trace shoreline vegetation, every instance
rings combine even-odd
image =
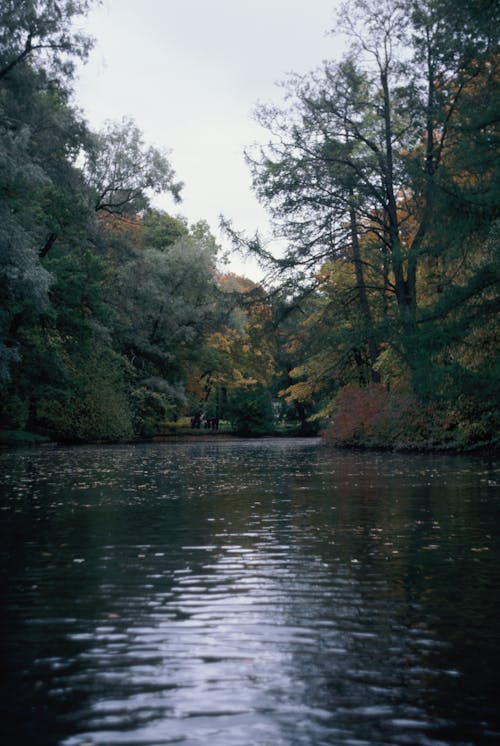
[[[500,5],[492,0],[353,0],[340,6],[337,27],[345,36],[345,53],[302,75],[290,74],[283,83],[283,101],[259,105],[255,117],[263,129],[263,142],[245,152],[254,193],[270,217],[270,236],[246,236],[226,218],[220,222],[230,246],[257,259],[267,274],[260,283],[224,270],[225,251],[204,219],[191,224],[182,214],[156,209],[155,194],[180,205],[183,187],[166,152],[147,143],[134,120],[123,118],[93,132],[74,100],[74,72],[91,52],[93,41],[77,30],[94,1],[56,3],[52,0],[0,1],[0,444],[151,442],[157,439],[320,435],[333,447],[439,452],[497,451],[500,437],[500,172],[498,168],[498,109]],[[279,258],[269,249],[280,238]]]
[[[500,440],[493,442],[477,443],[460,447],[455,444],[421,443],[405,442],[386,444],[368,439],[358,438],[347,441],[342,441],[332,438],[328,431],[308,432],[300,432],[300,428],[279,429],[259,434],[238,433],[230,430],[222,431],[196,431],[190,428],[170,426],[155,435],[128,439],[90,439],[86,441],[54,438],[36,433],[21,431],[10,431],[0,430],[0,448],[7,448],[98,445],[103,447],[122,444],[173,443],[196,443],[237,442],[242,440],[297,439],[303,438],[319,440],[323,446],[341,450],[354,450],[370,452],[402,453],[410,455],[423,454],[474,455],[496,458],[500,455]]]

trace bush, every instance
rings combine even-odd
[[[324,434],[326,439],[337,445],[348,446],[392,447],[400,448],[419,447],[428,447],[445,441],[443,417],[439,416],[435,407],[421,403],[409,392],[399,390],[391,392],[382,384],[370,384],[363,388],[350,383],[340,390],[336,396],[333,420]]]
[[[167,418],[171,417],[174,413],[175,409],[171,402],[162,394],[143,387],[134,390],[131,397],[133,412],[133,421],[135,434],[143,437],[150,437],[158,433],[160,424]]]
[[[252,387],[235,389],[231,393],[228,400],[227,417],[231,423],[233,430],[242,435],[263,435],[275,431],[275,420],[271,395],[267,389],[258,383]]]
[[[16,394],[10,394],[4,393],[0,395],[0,428],[8,430],[22,430],[25,426],[28,420],[29,412],[29,402],[21,398]]]
[[[63,389],[50,386],[41,387],[36,409],[36,425],[57,438],[73,441],[104,440],[117,440],[129,438],[133,433],[130,406],[126,393],[124,374],[119,358],[105,350],[96,350],[86,358],[81,357],[79,369],[72,369],[72,375]]]

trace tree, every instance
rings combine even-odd
[[[233,428],[238,434],[246,436],[257,436],[272,433],[275,428],[275,421],[270,391],[260,384],[254,384],[246,388],[235,389],[231,392],[228,403],[228,416]]]
[[[0,81],[10,75],[25,63],[29,63],[34,69],[47,71],[53,79],[66,80],[73,74],[75,57],[85,60],[93,43],[91,37],[74,30],[73,25],[76,18],[86,15],[93,2],[92,0],[0,0]]]
[[[320,389],[334,392],[345,376],[336,361],[352,357],[360,374],[368,356],[375,383],[389,363],[401,382],[404,378],[422,401],[464,395],[463,407],[479,412],[477,400],[472,405],[473,380],[486,386],[486,367],[493,361],[476,346],[487,328],[496,329],[499,269],[495,221],[498,214],[498,138],[495,128],[498,79],[498,25],[487,23],[477,4],[450,3],[446,0],[385,0],[356,0],[341,8],[339,26],[349,35],[352,45],[341,63],[329,62],[306,76],[289,76],[285,107],[260,106],[257,120],[271,132],[269,144],[248,154],[256,194],[271,212],[276,237],[285,238],[288,247],[274,263],[285,287],[299,295],[311,292],[318,306],[309,317],[322,327],[321,341],[312,322],[306,320],[298,337],[305,357],[291,372],[299,377],[286,388],[287,397],[310,397]],[[473,344],[485,366],[473,364],[463,349]],[[273,260],[257,240],[246,243],[264,259]],[[485,349],[493,347],[493,330]],[[346,262],[352,262],[352,274],[346,272]],[[327,371],[335,378],[328,387]]]
[[[278,231],[288,239],[288,248],[277,264],[281,270],[301,271],[298,281],[303,284],[304,273],[312,273],[313,287],[317,282],[317,269],[323,262],[348,258],[355,270],[355,285],[361,314],[365,324],[365,340],[372,366],[372,378],[379,380],[374,366],[379,355],[365,279],[366,261],[361,257],[360,236],[368,219],[372,219],[380,192],[376,179],[378,163],[364,146],[369,134],[362,134],[363,118],[368,119],[365,109],[369,92],[365,77],[358,72],[352,58],[347,58],[341,65],[326,65],[323,72],[304,78],[294,75],[290,82],[289,93],[294,101],[293,112],[278,113],[274,108],[260,107],[258,114],[261,123],[268,125],[277,138],[253,158],[248,157],[258,195],[269,206]],[[351,131],[350,122],[356,122],[357,138]]]
[[[351,37],[353,48],[341,64],[325,63],[322,69],[306,77],[293,76],[289,83],[288,106],[282,111],[270,106],[259,109],[259,120],[272,131],[273,140],[250,159],[256,192],[271,211],[278,233],[289,240],[289,248],[277,263],[280,268],[294,268],[302,285],[304,269],[315,272],[324,260],[350,256],[355,266],[360,312],[365,320],[370,357],[375,364],[378,352],[364,274],[368,268],[380,267],[376,286],[384,298],[391,292],[397,304],[391,311],[391,342],[411,367],[414,385],[418,387],[426,361],[422,354],[421,333],[425,320],[419,311],[418,293],[428,257],[454,257],[441,228],[444,212],[450,214],[450,196],[468,210],[462,240],[475,231],[469,218],[475,211],[479,224],[488,228],[487,203],[493,208],[494,169],[484,169],[485,158],[494,163],[495,143],[490,123],[494,120],[484,95],[494,86],[495,76],[491,40],[480,34],[472,56],[474,24],[469,24],[467,54],[457,53],[457,37],[464,43],[464,33],[446,36],[443,30],[450,4],[435,2],[376,2],[360,0],[341,9],[341,24]],[[475,159],[470,158],[466,144],[474,140],[470,126],[461,148],[457,147],[463,132],[472,93],[475,104],[481,104],[482,135],[477,129]],[[408,44],[413,44],[413,58],[408,55]]]
[[[215,252],[214,243],[201,223],[190,233],[185,221],[150,210],[149,197],[166,189],[178,200],[180,188],[166,154],[145,144],[139,129],[129,121],[107,126],[101,135],[92,135],[70,102],[72,77],[75,61],[86,57],[92,41],[74,30],[73,22],[84,15],[92,3],[43,0],[12,2],[0,0],[0,305],[0,418],[4,427],[33,427],[65,438],[124,437],[149,429],[183,401],[184,368],[208,322]],[[128,309],[134,318],[136,338],[130,336]],[[141,296],[134,271],[144,277],[144,291]],[[151,411],[153,423],[145,424]]]
[[[68,81],[71,75],[74,57],[84,58],[91,45],[89,39],[71,30],[72,21],[87,10],[89,2],[37,2],[28,0],[17,3],[4,0],[0,5],[0,286],[2,301],[0,311],[0,379],[8,380],[10,364],[19,358],[16,340],[19,327],[47,306],[51,277],[40,261],[61,227],[85,222],[79,201],[85,188],[74,161],[85,140],[85,127],[68,102],[69,92]]]
[[[146,248],[143,238],[127,260],[116,265],[110,274],[108,301],[113,314],[112,333],[117,348],[130,365],[130,384],[136,404],[145,411],[149,429],[167,416],[174,417],[187,405],[186,386],[191,370],[198,365],[205,338],[211,333],[218,312],[215,279],[215,264],[217,247],[211,235],[200,235],[200,229],[195,227],[194,231],[161,248]],[[142,229],[147,237],[149,227],[143,225]]]
[[[145,212],[143,219],[143,226],[144,246],[160,250],[164,250],[179,239],[189,235],[189,227],[186,219],[181,216],[173,217],[167,213],[159,210],[151,208]]]
[[[356,297],[354,268],[350,260],[338,259],[324,264],[317,276],[321,287],[307,298],[307,302],[301,304],[302,315],[295,322],[293,331],[289,331],[287,339],[287,350],[293,353],[294,364],[289,368],[289,379],[281,392],[288,402],[299,402],[309,406],[309,415],[320,412],[322,416],[328,415],[331,402],[339,387],[351,382],[363,386],[373,380],[371,362],[366,344],[364,320],[360,312]]]
[[[176,201],[180,200],[181,183],[175,180],[175,173],[166,155],[157,148],[145,145],[141,132],[131,119],[124,118],[121,122],[109,122],[101,133],[95,136],[93,143],[87,154],[85,170],[88,184],[93,189],[93,207],[95,211],[124,216],[137,214],[148,208],[150,195],[169,191]]]

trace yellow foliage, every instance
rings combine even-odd
[[[287,402],[290,403],[294,401],[299,401],[303,402],[310,401],[314,392],[309,380],[305,380],[291,385],[287,388],[279,392],[279,395],[284,397]]]
[[[384,383],[390,383],[392,387],[401,388],[406,388],[409,384],[410,376],[408,367],[392,347],[386,346],[380,353],[374,369],[379,372],[381,378]]]

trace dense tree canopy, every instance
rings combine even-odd
[[[256,193],[268,210],[283,252],[275,259],[258,238],[248,241],[231,233],[276,271],[268,288],[220,270],[218,245],[204,220],[190,226],[185,218],[156,209],[153,196],[166,193],[176,205],[183,189],[167,153],[145,142],[139,127],[130,119],[107,123],[101,132],[92,132],[71,100],[74,64],[88,55],[93,41],[75,29],[91,5],[91,1],[0,0],[0,427],[75,440],[150,437],[183,417],[215,428],[222,419],[238,432],[260,435],[291,419],[302,434],[326,425],[334,442],[385,445],[465,446],[494,441],[498,427],[498,80],[498,4],[492,1],[410,0],[353,0],[340,9],[337,26],[350,42],[341,60],[328,60],[310,74],[288,76],[284,105],[259,105],[257,119],[269,133],[269,142],[246,153]]]
[[[257,111],[258,120],[271,133],[268,145],[247,153],[256,192],[271,213],[277,236],[287,239],[287,248],[274,264],[300,297],[306,285],[317,297],[300,333],[306,359],[294,371],[299,380],[288,389],[288,396],[300,393],[304,399],[321,390],[327,402],[325,412],[335,412],[336,391],[356,378],[359,384],[399,381],[423,406],[440,400],[440,407],[455,408],[455,425],[459,419],[456,404],[490,432],[496,407],[482,396],[487,389],[492,395],[498,370],[498,129],[498,25],[486,21],[485,4],[498,17],[495,3],[451,3],[434,0],[385,1],[357,0],[342,7],[338,23],[352,43],[341,62],[327,62],[309,75],[288,77],[286,106],[262,105]],[[252,248],[266,256],[262,248],[253,241]],[[347,374],[346,363],[352,364],[352,375]]]
[[[185,221],[152,209],[150,201],[154,194],[168,192],[178,202],[181,186],[165,153],[145,143],[138,127],[130,120],[107,124],[101,133],[92,133],[71,104],[71,83],[74,61],[87,55],[92,41],[74,30],[74,21],[88,10],[89,2],[4,2],[0,3],[1,26],[0,39],[0,278],[1,288],[0,333],[1,420],[3,428],[29,428],[70,439],[130,437],[135,434],[153,434],[161,421],[177,415],[187,401],[186,387],[193,361],[204,341],[215,329],[221,312],[217,311],[216,262],[218,248],[205,223],[189,227]]]

